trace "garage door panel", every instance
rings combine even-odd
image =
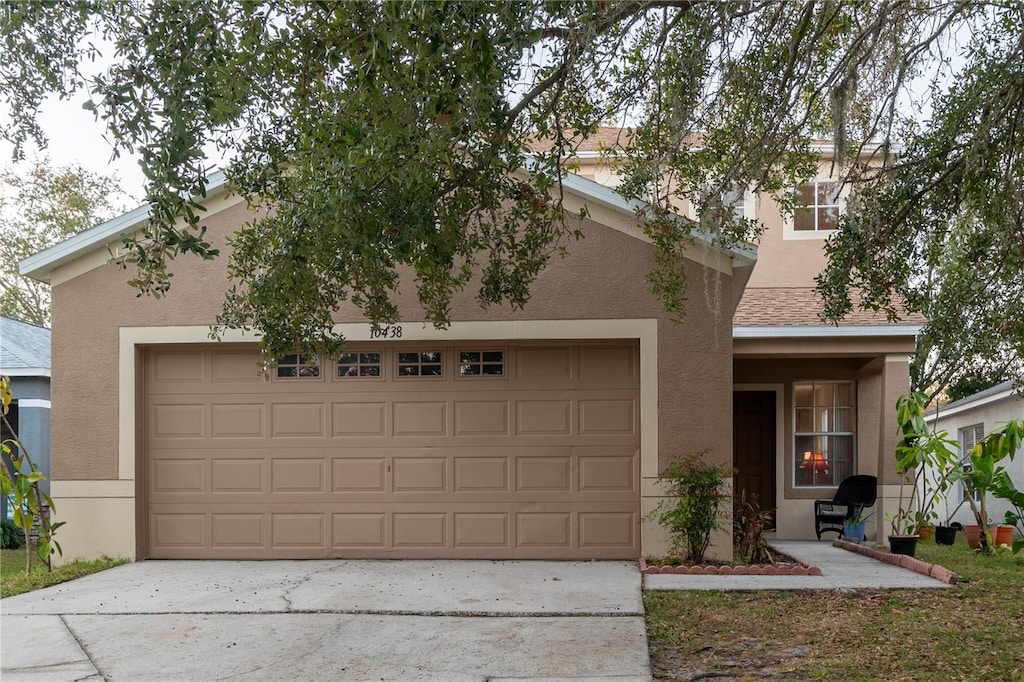
[[[637,344],[501,344],[502,374],[483,375],[483,365],[462,371],[459,360],[485,359],[480,344],[365,345],[382,358],[380,378],[334,377],[334,365],[325,361],[319,380],[266,380],[253,374],[255,351],[231,352],[220,346],[185,352],[157,349],[147,357],[147,430],[148,530],[149,557],[241,559],[359,557],[428,558],[633,558],[639,555],[639,447],[638,352]],[[393,362],[399,351],[440,350],[444,357],[444,377],[395,377]]]
[[[241,492],[256,493],[266,493],[266,463],[265,459],[245,458],[234,459],[217,457],[210,460],[211,478],[211,493],[215,495],[219,493],[225,493],[232,494]]]
[[[638,360],[632,346],[615,346],[581,347],[579,355],[579,377],[578,388],[583,389],[597,388],[601,390],[616,389],[632,389],[638,382]]]
[[[443,512],[420,512],[404,511],[391,514],[392,522],[393,545],[394,549],[412,548],[432,548],[443,549],[449,547],[449,541],[450,534],[447,529],[449,513]]]
[[[507,437],[509,433],[509,401],[492,401],[473,400],[471,401],[457,401],[453,402],[454,410],[454,435],[458,438],[478,436]]]
[[[204,404],[168,404],[154,405],[150,411],[150,432],[155,441],[171,439],[204,439],[207,435],[206,422],[206,413],[207,409]]]
[[[241,404],[230,403],[226,404],[216,404],[211,404],[211,437],[216,439],[239,438],[265,438],[267,434],[267,407],[264,403]]]
[[[271,513],[271,548],[302,548],[325,549],[327,545],[326,540],[326,514],[322,512],[283,512],[279,513]]]
[[[327,489],[325,474],[326,462],[322,457],[310,458],[283,457],[271,459],[271,490],[273,494],[288,493],[324,493]]]
[[[518,512],[516,516],[516,545],[525,548],[550,548],[570,549],[572,545],[572,535],[571,512]]]
[[[384,438],[388,435],[386,415],[387,415],[387,402],[356,402],[332,403],[332,435],[339,438],[366,437]]]
[[[172,385],[179,384],[193,384],[205,382],[206,377],[205,366],[206,354],[201,351],[165,351],[153,353],[151,358],[152,368],[151,376],[159,383]]]
[[[485,491],[491,494],[509,491],[509,474],[510,462],[508,457],[501,456],[483,457],[472,456],[464,457],[455,456],[453,460],[454,480],[454,491],[458,493],[469,493]]]
[[[332,461],[332,490],[337,493],[356,492],[377,492],[382,493],[388,490],[388,480],[385,467],[390,465],[389,460],[383,457],[360,457],[351,458],[335,457]]]
[[[201,513],[193,513],[176,510],[168,512],[153,512],[150,517],[150,528],[151,538],[154,548],[169,548],[195,550],[201,550],[207,548],[207,535],[208,515]]]
[[[449,490],[447,475],[447,460],[443,457],[397,457],[392,459],[392,490],[396,492],[438,492],[443,493]]]
[[[579,435],[620,435],[631,436],[635,435],[636,413],[636,401],[631,399],[588,399],[579,401]]]
[[[323,438],[325,434],[324,403],[274,403],[271,407],[271,435],[276,438]]]
[[[177,459],[156,459],[151,462],[150,471],[150,494],[168,494],[197,493],[203,494],[207,493],[206,482],[207,460],[195,458],[179,458]]]
[[[211,523],[211,548],[240,548],[265,549],[267,545],[267,513],[212,513],[210,517]]]
[[[571,458],[567,456],[539,456],[535,457],[516,457],[516,492],[557,491],[563,491],[567,492],[571,490]]]
[[[517,426],[516,433],[521,436],[537,436],[548,437],[554,435],[572,435],[572,401],[567,399],[561,400],[547,400],[520,400],[516,401]]]
[[[266,382],[260,366],[260,355],[258,351],[238,352],[224,352],[212,351],[210,355],[211,361],[211,369],[210,376],[215,384],[231,384],[235,385],[243,383],[258,385]]]
[[[635,542],[635,538],[638,527],[637,515],[632,512],[605,512],[579,512],[579,545],[584,548],[615,547],[632,546]]]
[[[453,538],[455,548],[510,548],[510,532],[511,514],[498,512],[455,512],[453,516],[454,533]]]

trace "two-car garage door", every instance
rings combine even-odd
[[[146,354],[144,433],[145,439],[146,554],[151,558],[235,558],[250,559],[354,557],[435,558],[634,558],[639,556],[639,351],[637,343],[462,343],[350,343],[340,357],[311,363],[304,358],[286,358],[268,381],[257,372],[257,349],[250,345],[153,347]]]

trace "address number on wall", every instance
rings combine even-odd
[[[387,338],[402,338],[402,325],[395,325],[393,326],[387,326],[377,329],[371,329],[370,334],[370,339]]]

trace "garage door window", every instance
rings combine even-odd
[[[459,377],[497,377],[504,376],[504,351],[498,350],[464,350],[459,352]]]
[[[382,367],[381,352],[353,352],[351,353],[342,353],[338,359],[337,368],[337,377],[341,379],[350,378],[382,378]]]
[[[443,373],[443,353],[439,351],[398,352],[397,373],[399,377],[441,377]]]
[[[279,359],[276,374],[276,378],[286,379],[309,378],[317,378],[321,375],[317,356],[303,355],[293,355],[285,355]]]

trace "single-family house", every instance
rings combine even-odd
[[[814,537],[812,499],[831,496],[842,477],[855,473],[877,474],[882,508],[898,494],[892,456],[897,431],[890,414],[897,395],[906,392],[916,325],[893,325],[859,314],[835,328],[819,322],[811,281],[823,264],[822,244],[834,225],[836,206],[812,204],[811,213],[785,221],[771,199],[745,195],[741,206],[769,224],[760,248],[722,249],[698,240],[685,263],[692,286],[684,323],[674,323],[645,285],[653,248],[641,229],[643,212],[615,192],[595,148],[581,151],[580,172],[564,180],[564,204],[571,213],[587,205],[586,218],[569,218],[585,235],[543,271],[524,310],[481,309],[469,291],[454,298],[448,330],[426,324],[410,287],[402,288],[400,324],[375,332],[355,307],[342,307],[334,320],[349,342],[337,358],[284,357],[268,379],[260,375],[256,337],[238,332],[212,343],[208,336],[227,283],[225,259],[174,262],[174,286],[166,299],[137,298],[109,257],[123,233],[140,229],[148,215],[143,207],[22,261],[22,273],[52,283],[54,370],[53,497],[68,525],[61,530],[66,555],[110,554],[136,558],[326,558],[330,557],[627,559],[666,551],[666,535],[647,515],[662,497],[657,475],[677,456],[701,453],[713,462],[738,468],[736,483],[776,509],[779,537]],[[251,215],[218,175],[205,198],[207,237],[218,246]],[[711,555],[731,556],[729,533],[718,534]]]
[[[6,419],[19,437],[23,448],[44,475],[50,477],[50,330],[0,315],[0,374],[10,378],[13,397]],[[6,498],[0,497],[0,518],[9,519],[12,511]],[[0,439],[7,440],[14,436],[7,430],[7,424],[0,423]],[[49,480],[41,482],[43,490],[49,493]]]
[[[947,432],[949,438],[959,443],[961,459],[967,460],[969,450],[984,436],[996,430],[1012,419],[1024,419],[1024,397],[1014,392],[1012,381],[1007,381],[969,396],[940,406],[928,412],[924,418],[935,432]],[[962,504],[966,498],[963,484],[953,483],[946,492],[936,509],[940,522],[958,522],[966,526],[977,523],[968,504]],[[998,464],[1006,468],[1016,489],[1024,491],[1024,448],[1018,450],[1013,459],[1004,460]],[[1010,507],[1009,503],[989,495],[986,506],[991,521],[1001,523]]]

